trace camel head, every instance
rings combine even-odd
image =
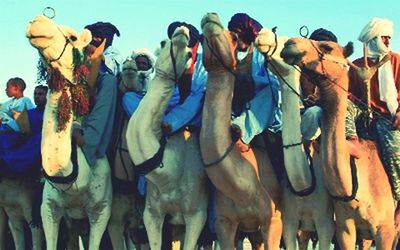
[[[217,72],[234,71],[236,67],[235,51],[236,47],[236,42],[230,32],[225,30],[217,14],[215,13],[208,13],[202,18],[201,23],[202,30],[204,38],[202,43],[203,51],[203,62],[204,66],[208,72]]]
[[[189,29],[183,26],[179,26],[174,32],[170,41],[168,41],[163,48],[162,48],[155,64],[156,77],[159,77],[165,79],[173,80],[174,84],[184,72],[191,64],[191,51],[188,47],[189,39]]]
[[[43,61],[47,64],[59,70],[64,77],[73,82],[73,55],[72,51],[75,47],[80,51],[90,43],[92,38],[90,31],[86,29],[79,34],[71,28],[66,26],[58,25],[51,19],[44,16],[38,16],[27,25],[26,36],[33,47],[37,49]]]
[[[330,84],[334,81],[336,81],[345,74],[347,75],[347,68],[348,62],[346,58],[352,54],[353,50],[353,45],[350,41],[344,48],[334,42],[322,41],[316,41],[298,37],[289,39],[286,43],[280,55],[287,64],[300,66],[302,72],[312,79],[317,79],[317,81],[311,81],[315,84]]]
[[[130,57],[124,61],[122,68],[122,74],[121,72],[122,79],[120,87],[120,89],[121,87],[123,92],[128,91],[141,92],[146,90],[148,86],[143,86],[138,76],[138,69],[135,60]]]
[[[257,48],[262,54],[270,56],[276,49],[277,43],[276,39],[276,34],[271,30],[266,28],[262,28],[259,33],[255,40],[255,44]]]

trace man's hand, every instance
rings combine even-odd
[[[395,129],[400,130],[400,111],[397,111],[395,116],[393,120],[393,126]]]
[[[78,128],[74,128],[72,132],[72,137],[75,138],[77,145],[81,147],[85,144],[85,142],[82,132],[82,130]]]
[[[312,94],[310,95],[305,99],[304,100],[305,104],[308,106],[312,106],[316,104],[318,102],[319,98],[317,95]]]

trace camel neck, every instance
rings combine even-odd
[[[334,85],[333,83],[321,88],[321,104],[323,112],[321,124],[321,128],[322,132],[321,139],[322,148],[321,153],[324,164],[325,174],[329,176],[330,182],[327,183],[327,187],[331,194],[337,196],[350,195],[352,191],[352,187],[351,174],[349,165],[350,161],[350,157],[347,146],[345,136],[345,123],[347,104],[347,92],[343,89],[347,89],[348,83],[348,78],[347,74],[344,74]]]
[[[216,138],[213,136],[220,136],[222,132],[226,137],[227,141],[230,140],[230,136],[228,134],[231,121],[231,113],[232,99],[234,83],[234,77],[231,73],[227,72],[217,73],[209,72],[208,77],[208,82],[204,106],[202,125],[202,127],[210,133],[210,138]]]
[[[61,97],[61,91],[50,91],[44,113],[42,133],[42,141],[41,145],[42,161],[43,168],[48,176],[65,176],[71,172],[72,172],[72,164],[70,164],[71,146],[71,136],[72,114],[66,125],[65,130],[59,131],[57,121],[57,114],[59,105],[59,101]],[[67,94],[70,94],[68,89]]]
[[[164,79],[159,77],[155,77],[150,83],[149,88],[145,97],[142,101],[141,106],[147,111],[147,115],[142,119],[149,119],[153,131],[157,131],[161,132],[160,127],[163,118],[174,90],[174,81],[168,79]]]

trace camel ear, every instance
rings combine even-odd
[[[79,37],[77,42],[79,42],[79,44],[77,44],[74,46],[82,49],[88,45],[91,41],[92,40],[92,36],[91,32],[87,29],[84,29],[79,35]]]
[[[343,54],[345,57],[346,58],[353,54],[354,50],[354,47],[352,42],[348,42],[346,46],[344,47]]]

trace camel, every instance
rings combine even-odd
[[[200,145],[203,161],[206,166],[206,173],[217,189],[217,215],[216,230],[221,249],[234,249],[235,236],[237,229],[248,232],[260,230],[266,249],[278,249],[282,230],[282,224],[277,202],[280,194],[280,189],[266,152],[262,150],[241,149],[233,143],[230,135],[231,119],[231,106],[234,82],[234,74],[236,63],[234,56],[234,44],[231,36],[224,29],[216,13],[208,13],[203,18],[201,22],[204,37],[203,44],[203,62],[208,74],[208,80],[200,136]]]
[[[323,165],[323,173],[326,187],[331,196],[335,199],[334,203],[336,223],[336,236],[341,249],[355,249],[356,235],[363,239],[374,239],[377,249],[392,249],[395,235],[394,222],[394,214],[395,206],[388,177],[378,155],[375,143],[371,141],[361,140],[361,148],[362,154],[359,159],[350,158],[349,150],[346,145],[345,134],[345,117],[347,105],[347,91],[349,83],[347,71],[348,63],[346,59],[352,52],[352,44],[350,43],[344,47],[332,42],[319,42],[301,38],[292,38],[287,41],[281,55],[285,62],[291,65],[299,65],[303,72],[315,80],[314,84],[318,84],[321,92],[321,109],[322,107],[320,154]]]
[[[57,243],[59,223],[62,216],[66,216],[75,219],[80,219],[88,216],[90,225],[89,249],[98,249],[104,231],[111,213],[111,206],[112,196],[110,170],[106,157],[99,158],[95,166],[90,167],[85,158],[79,146],[71,146],[71,132],[73,116],[65,121],[65,127],[60,129],[60,120],[56,121],[57,108],[63,92],[50,89],[44,115],[41,150],[43,169],[47,176],[43,194],[43,200],[41,211],[45,236],[47,243],[47,249],[56,249]],[[31,45],[38,50],[42,60],[48,67],[59,71],[64,78],[72,84],[76,84],[73,69],[73,47],[81,52],[90,42],[92,38],[90,31],[84,30],[79,34],[69,27],[58,25],[52,20],[44,16],[37,16],[27,27],[26,35]],[[67,97],[71,97],[69,84],[66,88]]]
[[[309,167],[309,163],[302,143],[300,128],[300,111],[299,98],[296,94],[299,89],[300,77],[300,72],[290,65],[286,64],[280,56],[280,53],[288,37],[278,36],[269,29],[263,28],[256,39],[255,43],[260,52],[263,54],[268,62],[268,68],[277,76],[281,87],[282,109],[282,133],[283,145],[293,145],[284,147],[284,163],[287,175],[286,183],[284,183],[282,208],[283,228],[285,243],[287,249],[296,249],[296,240],[297,230],[310,231],[317,231],[319,243],[319,249],[329,249],[334,232],[333,211],[333,204],[324,186],[319,156],[314,154],[313,161],[313,166]],[[307,249],[307,244],[299,242],[300,249]]]
[[[16,249],[25,249],[24,223],[28,223],[32,234],[32,248],[37,250],[42,249],[43,241],[43,232],[40,225],[32,226],[32,206],[35,198],[34,191],[34,181],[26,178],[19,178],[17,179],[13,178],[1,177],[0,186],[1,193],[0,196],[0,208],[4,214],[0,219],[1,229],[0,233],[1,237],[4,237],[6,232],[7,216],[8,218],[8,224],[11,231]],[[0,249],[5,249],[4,246],[5,241],[1,241]]]
[[[185,27],[180,27],[175,30],[172,38],[161,51],[155,65],[156,76],[150,81],[148,91],[129,121],[126,135],[128,150],[137,171],[141,171],[145,176],[148,182],[144,214],[144,223],[148,233],[150,249],[161,249],[161,234],[164,217],[168,214],[172,217],[170,223],[185,225],[184,249],[195,249],[197,240],[206,220],[206,212],[208,200],[208,194],[206,188],[206,177],[200,155],[198,136],[193,132],[181,130],[171,135],[163,135],[161,128],[162,119],[173,92],[175,83],[178,78],[190,64],[190,52],[188,48],[189,30]]]
[[[118,111],[121,116],[121,121],[120,128],[115,128],[118,135],[115,144],[115,153],[110,160],[114,159],[114,165],[112,170],[113,184],[113,199],[111,216],[107,228],[114,249],[131,249],[138,236],[135,232],[141,225],[142,214],[144,209],[144,201],[141,201],[138,197],[135,178],[136,178],[128,151],[126,136],[127,127],[129,119],[123,110]],[[123,63],[122,70],[122,80],[119,87],[120,101],[124,93],[128,90],[132,90],[137,92],[147,88],[147,86],[141,86],[137,73],[137,67],[135,61],[129,58]]]

